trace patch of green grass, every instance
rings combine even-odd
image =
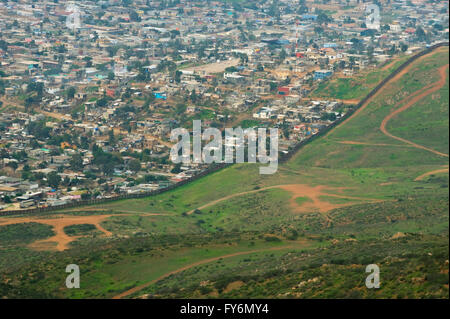
[[[38,223],[31,222],[29,223],[12,224],[10,225],[0,226],[0,246],[4,246],[16,244],[27,244],[37,240],[40,240],[48,238],[54,235],[52,228],[52,226]]]
[[[301,206],[302,205],[309,202],[313,202],[312,201],[309,197],[296,197],[295,200],[296,203]]]
[[[197,233],[202,230],[195,224],[195,220],[188,219],[178,215],[144,216],[137,214],[138,215],[117,216],[113,216],[102,222],[101,225],[106,229],[116,235],[121,236],[145,236],[152,235],[175,234]]]
[[[324,196],[319,196],[319,199],[323,201],[325,201],[332,204],[346,204],[362,202],[360,200],[347,198],[330,196],[326,196],[322,195]]]
[[[365,96],[384,78],[409,58],[409,56],[403,56],[396,58],[395,62],[388,68],[384,70],[382,67],[362,71],[357,75],[351,78],[343,77],[334,77],[329,80],[323,82],[318,85],[318,88],[311,93],[311,97],[346,99],[361,99]]]
[[[290,193],[280,189],[269,189],[232,198],[201,210],[201,214],[192,214],[186,217],[187,220],[195,220],[195,223],[205,231],[213,232],[234,231],[232,232],[261,231],[272,232],[282,220],[288,220],[293,217],[288,206],[290,197]]]
[[[72,225],[64,227],[64,231],[67,235],[72,236],[80,236],[93,235],[100,234],[101,232],[97,230],[96,226],[92,224],[75,224],[77,225]]]

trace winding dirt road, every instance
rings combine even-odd
[[[448,168],[439,169],[427,172],[421,175],[414,179],[414,181],[420,181],[424,179],[425,177],[436,174],[440,173],[444,173],[449,172],[449,168],[447,167]]]
[[[398,73],[387,82],[384,87],[392,83],[397,81],[404,75],[411,70],[412,66],[419,61],[423,60],[423,59],[440,51],[443,48],[439,48],[439,49],[433,51],[420,57],[414,61],[415,62],[405,67],[403,70]],[[338,125],[341,126],[357,116],[360,113],[377,97],[383,92],[383,89],[381,89],[371,97],[362,105],[350,116]],[[335,130],[331,130],[323,137],[327,138],[330,133],[334,131]]]
[[[428,85],[418,90],[395,104],[393,111],[385,117],[380,125],[380,129],[382,133],[389,137],[407,144],[406,146],[413,147],[419,149],[425,150],[441,157],[449,157],[449,155],[430,148],[391,134],[386,128],[387,124],[393,117],[406,110],[424,98],[438,91],[446,84],[447,78],[447,70],[450,64],[446,64],[438,69],[440,79],[436,82]],[[377,96],[384,90],[379,90],[376,94],[367,101],[347,119],[343,121],[343,124],[350,120],[362,111]],[[336,141],[342,144],[363,145],[386,146],[392,146],[399,147],[403,145],[383,144],[385,143],[376,144],[372,144],[354,141]],[[440,169],[425,173],[416,178],[415,181],[419,181],[428,176],[437,173],[448,172],[448,168],[444,169]],[[396,81],[410,70],[414,63],[407,67],[390,80],[387,84]],[[434,51],[421,57],[416,62],[421,60],[425,57],[436,52]],[[328,136],[329,133],[325,135]]]
[[[416,143],[410,141],[400,137],[394,135],[388,132],[386,128],[388,121],[398,114],[406,110],[427,96],[437,91],[443,87],[446,83],[447,74],[446,71],[449,66],[448,64],[443,66],[438,69],[440,77],[439,81],[435,82],[428,88],[419,90],[412,94],[412,98],[408,97],[396,104],[400,105],[405,103],[403,106],[395,110],[385,117],[382,122],[380,126],[380,130],[387,136],[397,140],[408,144],[416,148],[425,150],[433,153],[440,156],[448,157],[449,155]]]
[[[233,198],[266,190],[279,188],[288,191],[292,194],[290,202],[291,206],[295,212],[307,212],[313,210],[317,210],[322,213],[324,213],[330,210],[350,205],[355,203],[337,204],[328,202],[320,198],[321,196],[325,196],[348,199],[358,201],[362,200],[373,201],[371,202],[378,201],[377,199],[372,199],[348,196],[333,194],[326,192],[326,189],[330,190],[335,189],[343,189],[341,188],[331,188],[321,185],[313,187],[303,184],[286,184],[282,185],[277,185],[265,187],[257,189],[229,195],[207,203],[197,208],[200,210],[214,205]],[[312,202],[306,202],[300,205],[294,200],[299,197],[308,197]],[[195,209],[186,213],[189,215],[195,211]]]
[[[172,275],[176,274],[194,267],[213,262],[222,259],[261,252],[281,250],[294,248],[294,245],[286,245],[288,246],[275,247],[263,249],[246,251],[238,252],[220,256],[202,260],[182,267],[175,270],[162,275],[155,279],[151,281],[135,287],[130,289],[115,296],[111,299],[120,299],[126,297],[147,287],[151,285]]]

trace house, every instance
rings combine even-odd
[[[289,95],[290,91],[290,87],[279,87],[278,90],[278,95],[285,95],[285,96]]]
[[[253,114],[253,118],[263,119],[267,119],[271,118],[271,117],[273,113],[273,109],[268,107],[262,107],[258,112]]]
[[[314,72],[314,80],[322,80],[332,75],[334,73],[330,70],[317,70],[315,71]]]

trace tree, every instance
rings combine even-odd
[[[115,130],[111,129],[108,134],[109,136],[109,143],[110,145],[114,145],[115,144],[115,140],[114,131]]]
[[[102,172],[106,175],[110,175],[112,174],[114,170],[114,166],[115,166],[113,162],[109,161],[105,163],[104,163],[102,167]]]
[[[386,25],[381,26],[381,32],[386,32],[390,30],[390,26],[388,24],[384,24]]]
[[[404,43],[401,43],[400,46],[402,52],[406,52],[408,49],[408,45]]]
[[[130,161],[128,165],[129,169],[135,173],[138,173],[136,172],[140,171],[141,167],[140,161],[136,159],[134,159]]]
[[[5,203],[12,203],[11,199],[8,195],[4,195],[3,200]]]
[[[181,172],[181,165],[182,165],[181,163],[177,163],[171,171],[171,173],[177,174]]]
[[[96,106],[101,107],[105,107],[107,105],[108,101],[109,100],[105,97],[102,98],[96,101]]]
[[[81,199],[83,200],[87,200],[91,199],[91,194],[89,193],[82,193],[81,195]]]
[[[323,12],[320,12],[318,16],[316,21],[318,22],[316,23],[322,24],[332,22],[332,20],[328,15]]]
[[[6,165],[10,167],[15,171],[18,167],[18,166],[17,162],[13,161],[10,162]]]
[[[372,61],[373,63],[374,55],[374,47],[372,46],[368,46],[367,49],[367,55],[371,63]]]
[[[130,20],[132,21],[139,22],[141,21],[141,17],[139,15],[136,11],[132,10],[130,13]]]
[[[118,46],[109,46],[111,47],[106,47],[106,51],[107,51],[110,57],[114,57],[116,54],[119,48]]]
[[[442,31],[444,29],[442,25],[441,24],[435,23],[433,26],[433,28],[439,31]]]
[[[287,54],[285,50],[283,49],[282,49],[279,56],[280,63],[283,62],[286,58]]]
[[[69,99],[73,99],[75,95],[76,91],[76,88],[74,87],[69,87],[66,92],[67,98]]]
[[[425,41],[426,39],[426,34],[422,27],[419,26],[416,30],[415,33],[416,36],[419,41]]]
[[[336,114],[334,113],[324,113],[323,115],[322,113],[321,120],[334,121],[336,120]]]
[[[77,153],[73,155],[70,161],[70,165],[72,170],[77,171],[79,171],[83,169],[83,161],[82,156],[78,153]]]
[[[47,174],[47,182],[49,186],[53,188],[57,188],[59,185],[61,181],[61,177],[55,172],[49,172],[51,173]]]
[[[176,83],[180,83],[181,79],[182,72],[178,70],[175,72],[175,81]]]
[[[395,54],[397,50],[395,44],[393,44],[388,52],[390,55],[394,55]]]
[[[275,92],[277,90],[278,86],[278,84],[274,82],[270,82],[269,84],[270,86],[270,90],[271,92]]]
[[[179,115],[183,114],[186,111],[187,107],[185,104],[179,103],[181,104],[177,104],[176,109],[176,113]]]
[[[197,101],[198,97],[195,91],[195,89],[193,89],[190,95],[190,98],[193,103],[195,103]]]

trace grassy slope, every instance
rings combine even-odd
[[[427,146],[447,154],[449,153],[449,131],[446,129],[449,125],[449,80],[447,75],[447,84],[436,93],[425,98],[408,110],[399,114],[390,121],[387,126],[388,131],[394,135],[413,141],[421,145]],[[448,68],[447,73],[448,76]]]

